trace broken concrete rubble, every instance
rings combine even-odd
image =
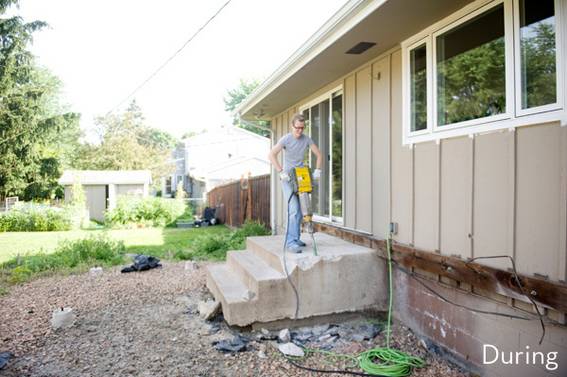
[[[280,344],[279,343],[278,348],[283,354],[288,356],[303,357],[305,354],[303,350],[299,347],[293,343],[289,342],[287,343]]]
[[[199,303],[198,308],[199,314],[200,312],[200,317],[206,320],[209,320],[213,318],[219,311],[221,307],[221,306],[220,302],[212,300],[206,300],[208,301],[203,301]]]

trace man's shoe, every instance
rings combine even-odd
[[[306,246],[306,243],[302,242],[304,241],[298,240],[296,242],[299,246],[304,247]]]
[[[300,246],[297,244],[292,244],[287,247],[287,251],[293,253],[297,254],[302,252],[301,246]]]

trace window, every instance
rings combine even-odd
[[[557,80],[556,69],[556,42],[554,0],[541,0],[537,1],[519,0],[519,42],[521,82],[521,108],[526,109],[556,103]]]
[[[318,146],[323,156],[323,163],[322,172],[319,184],[314,186],[312,197],[312,202],[314,214],[330,221],[342,222],[342,199],[343,195],[342,172],[343,125],[342,114],[343,98],[341,90],[335,90],[302,107],[302,113],[306,121],[306,132]],[[316,156],[309,150],[306,154],[306,161],[313,170],[316,166]]]
[[[504,113],[506,105],[505,70],[504,7],[500,4],[444,33],[435,38],[436,50],[437,126],[443,126]]]
[[[171,195],[172,191],[172,177],[170,176],[168,177],[166,177],[165,180],[164,195]]]
[[[419,131],[427,128],[427,86],[426,63],[426,45],[424,44],[411,50],[410,53],[410,80],[411,86],[410,90],[411,102],[411,131]]]
[[[559,27],[558,0],[479,0],[402,43],[404,64],[404,143],[411,143],[537,123],[543,121],[555,121],[565,117],[562,95],[560,63],[563,51],[559,49],[560,32]]]

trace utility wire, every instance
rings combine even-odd
[[[119,103],[108,112],[107,115],[113,112],[129,99],[135,94],[143,87],[164,68],[198,35],[232,0],[228,0],[190,37],[181,47],[160,66],[149,76],[140,84],[127,96]]]

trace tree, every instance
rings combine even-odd
[[[60,156],[49,145],[60,134],[69,128],[78,127],[78,115],[71,113],[61,113],[58,104],[59,81],[45,69],[37,67],[33,56],[27,48],[32,41],[32,34],[47,25],[41,21],[26,23],[19,17],[6,18],[2,17],[10,6],[17,5],[17,0],[0,0],[0,157],[0,196],[16,195],[29,197],[35,195],[43,197],[52,197],[56,185],[56,180],[59,176]]]
[[[78,169],[109,170],[151,170],[155,182],[166,171],[172,167],[171,157],[171,151],[178,141],[171,135],[166,132],[147,126],[140,107],[133,101],[124,113],[112,113],[95,119],[99,139],[97,144],[84,144],[81,149],[80,156],[76,161],[74,167]]]
[[[227,91],[227,94],[224,99],[225,106],[225,110],[232,113],[244,99],[258,87],[259,81],[256,80],[248,81],[241,79],[238,87]],[[233,117],[233,124],[239,127],[260,135],[265,137],[269,137],[269,132],[270,122],[261,120],[253,121],[243,121],[235,115]]]

